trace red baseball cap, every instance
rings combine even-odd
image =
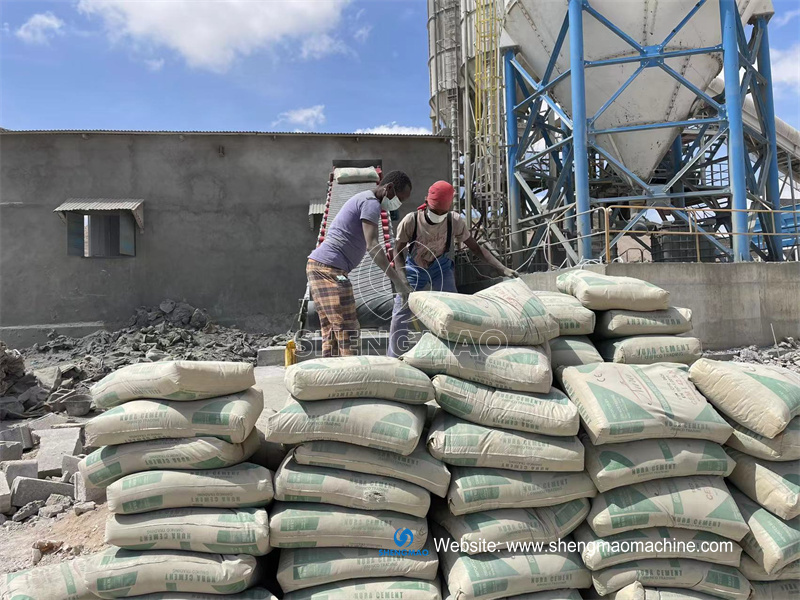
[[[455,192],[453,186],[447,181],[440,180],[430,186],[426,199],[427,206],[436,211],[449,211],[452,206]]]

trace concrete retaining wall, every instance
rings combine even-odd
[[[800,338],[800,263],[749,263],[727,264],[685,263],[614,263],[610,265],[592,266],[593,270],[617,276],[628,276],[643,279],[670,291],[672,305],[691,308],[693,312],[694,333],[707,349],[721,349],[754,344],[762,346],[773,344],[772,326],[779,341],[786,337]],[[526,281],[533,289],[556,290],[555,281],[558,272],[524,275]]]
[[[0,338],[12,345],[28,345],[43,338],[53,326],[72,335],[88,333],[103,325],[116,328],[140,305],[155,305],[167,297],[208,309],[216,321],[262,331],[285,331],[291,325],[306,284],[304,264],[317,235],[308,228],[308,203],[324,201],[332,159],[382,158],[384,170],[401,169],[410,175],[415,189],[406,211],[421,203],[431,182],[449,177],[449,144],[445,139],[428,137],[291,134],[20,133],[0,133]],[[145,233],[136,235],[136,258],[81,258],[67,255],[66,226],[52,210],[71,197],[144,199]]]

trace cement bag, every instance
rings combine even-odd
[[[557,286],[559,291],[575,296],[584,307],[597,311],[620,309],[639,311],[646,311],[665,310],[669,308],[669,292],[651,283],[636,278],[613,276],[581,270],[575,270],[560,274],[557,278]]]
[[[380,177],[374,167],[340,167],[334,169],[333,176],[337,183],[343,183],[347,184],[356,183],[364,183],[375,182],[376,184],[380,181]]]
[[[758,581],[779,581],[796,580],[800,579],[800,561],[788,564],[787,566],[772,573],[768,574],[761,565],[756,562],[745,553],[743,553],[739,569],[751,582]]]
[[[164,593],[148,594],[136,597],[136,600],[220,600],[219,594],[192,593],[166,592]],[[279,599],[264,588],[251,588],[242,592],[234,594],[226,594],[223,600],[277,600]]]
[[[426,581],[401,578],[377,578],[375,579],[360,579],[344,581],[288,593],[283,596],[283,600],[386,600],[390,599],[415,600],[441,600],[441,595],[438,583],[434,581]]]
[[[486,553],[472,556],[448,549],[440,553],[440,559],[451,597],[458,600],[488,600],[511,597],[522,594],[556,589],[587,588],[591,587],[591,573],[583,566],[577,553],[516,553],[508,552]]]
[[[73,560],[46,566],[40,566],[30,569],[4,574],[0,580],[0,597],[10,600],[95,600],[97,596],[90,592],[83,580],[83,572],[86,558],[80,558]]]
[[[791,520],[800,515],[800,461],[782,462],[770,462],[759,460],[735,450],[730,449],[731,458],[736,461],[736,466],[729,478],[732,483],[752,500],[784,520]]]
[[[783,431],[771,439],[760,435],[734,422],[729,421],[734,428],[732,436],[727,440],[726,445],[754,457],[770,461],[792,461],[800,459],[800,417],[794,417]]]
[[[551,357],[551,366],[554,372],[569,366],[577,366],[604,362],[602,357],[587,336],[569,336],[567,337],[559,337],[549,342]]]
[[[632,561],[592,573],[593,585],[599,594],[606,595],[626,587],[638,581],[644,586],[660,586],[672,588],[683,588],[731,600],[747,600],[751,590],[749,582],[735,567],[718,565],[690,559],[668,559],[657,558],[653,559]]]
[[[129,550],[185,550],[204,553],[265,555],[270,551],[268,519],[267,511],[260,509],[180,508],[161,510],[142,514],[124,515],[118,514],[110,516],[106,523],[105,543]]]
[[[437,403],[444,411],[473,423],[485,426],[554,436],[574,436],[579,432],[579,418],[577,408],[561,391],[552,388],[546,393],[536,394],[499,390],[446,375],[437,375],[433,379]]]
[[[550,507],[501,509],[458,516],[453,515],[445,504],[438,505],[432,513],[432,519],[448,532],[453,539],[462,543],[460,551],[472,555],[487,551],[507,551],[507,543],[536,543],[549,544],[565,537],[584,521],[589,511],[590,504],[586,498],[582,498]]]
[[[761,435],[771,439],[783,431],[794,417],[800,415],[800,374],[778,366],[701,359],[692,365],[689,374],[691,380],[716,408],[739,424]]]
[[[290,548],[338,547],[419,550],[424,547],[428,534],[426,519],[390,511],[364,511],[331,505],[311,503],[290,503],[278,502],[274,506],[270,520],[270,542],[273,547]]]
[[[549,350],[545,346],[537,347],[476,346],[469,344],[458,344],[442,340],[429,333],[425,333],[414,347],[402,356],[402,360],[432,376],[443,374],[501,389],[535,393],[548,393],[552,383],[552,374],[548,354]]]
[[[671,307],[667,309],[647,312],[626,310],[611,310],[599,313],[594,333],[595,337],[602,339],[644,335],[658,335],[681,334],[692,330],[692,310],[687,308]]]
[[[383,510],[394,511],[424,518],[430,505],[430,494],[424,489],[411,483],[379,476],[322,467],[297,464],[290,453],[275,474],[275,499],[283,501],[323,503],[363,510]]]
[[[748,533],[748,527],[721,477],[694,476],[651,481],[615,489],[599,495],[594,501],[587,521],[598,536],[605,537],[626,531],[651,527],[670,527],[706,531],[739,541]]]
[[[298,363],[287,368],[284,380],[288,391],[297,399],[306,401],[342,398],[375,398],[395,401],[410,404],[422,404],[433,399],[434,393],[430,380],[426,374],[396,358],[381,356],[349,356],[347,357],[319,358]]]
[[[576,436],[559,437],[491,428],[467,422],[440,410],[435,418],[428,435],[427,446],[431,455],[450,465],[474,467],[485,467],[523,471],[582,471],[584,465],[582,445]]]
[[[438,569],[438,558],[432,539],[429,538],[424,548],[418,552],[391,551],[383,554],[367,548],[309,548],[283,549],[280,553],[280,560],[277,573],[277,581],[285,593],[305,588],[342,581],[375,577],[408,578],[429,581],[435,580]]]
[[[556,505],[580,498],[592,498],[598,493],[586,472],[563,473],[527,472],[485,468],[453,467],[453,475],[447,497],[449,508],[454,515],[460,515],[504,508],[530,508]]]
[[[743,550],[770,574],[775,572],[800,559],[800,518],[796,518],[786,521],[777,517],[748,498],[733,487],[732,495],[749,528],[747,535],[743,538],[741,543]]]
[[[170,508],[206,507],[212,508],[240,508],[267,505],[274,496],[271,472],[263,467],[249,463],[243,463],[221,469],[186,471],[152,471],[129,475],[107,487],[108,509],[115,514],[133,514]]]
[[[716,600],[720,597],[704,593],[686,589],[672,588],[644,588],[640,582],[635,583],[625,587],[620,590],[604,597],[610,600]]]
[[[125,366],[108,375],[91,387],[91,394],[95,405],[101,408],[109,408],[140,398],[182,401],[198,400],[231,394],[243,391],[255,385],[253,366],[248,363],[208,361],[161,361],[152,363],[142,363]]]
[[[257,566],[255,557],[244,554],[228,555],[163,550],[142,552],[112,548],[87,560],[84,576],[85,582],[90,591],[102,598],[114,598],[164,592],[191,592],[217,594],[229,594],[244,591],[254,582]]]
[[[324,441],[315,441],[301,444],[295,447],[292,452],[297,463],[304,465],[313,465],[394,478],[415,484],[441,497],[446,495],[451,476],[448,467],[428,453],[424,442],[420,443],[411,454],[405,456],[392,452],[362,447],[340,442]]]
[[[86,445],[95,447],[158,439],[202,437],[215,437],[231,443],[242,443],[252,431],[258,418],[263,410],[263,394],[258,388],[250,388],[242,392],[217,398],[185,402],[178,402],[162,400],[135,400],[109,410],[91,419],[85,426]]]
[[[595,330],[595,312],[584,307],[574,296],[560,292],[540,291],[531,292],[536,296],[550,314],[555,318],[559,325],[559,336],[568,336],[589,335]]]
[[[509,597],[509,600],[582,600],[582,596],[578,590],[561,589],[557,590],[552,590],[527,594],[514,595],[513,598]],[[447,600],[452,600],[453,596],[449,596]]]
[[[757,582],[750,582],[753,589],[753,598],[761,600],[787,600],[800,598],[800,581],[780,581],[771,583]]]
[[[409,306],[418,319],[437,337],[451,341],[480,345],[493,344],[527,346],[539,345],[559,335],[559,325],[525,283],[518,278],[499,283],[470,296],[456,293],[431,291],[413,292],[409,297]]]
[[[419,441],[425,421],[426,411],[425,406],[411,406],[383,400],[363,399],[338,399],[302,403],[290,397],[281,410],[269,416],[268,441],[287,444],[293,444],[318,440],[338,441],[390,451],[405,455],[411,454]]]
[[[599,341],[596,346],[603,358],[607,362],[630,364],[649,364],[664,362],[691,364],[702,356],[702,347],[699,339],[692,337],[649,335],[642,335],[616,339]]]
[[[218,469],[237,464],[246,460],[255,453],[260,444],[257,432],[253,431],[241,444],[232,444],[215,438],[207,437],[179,439],[167,439],[136,442],[114,446],[105,446],[93,452],[79,462],[79,468],[83,478],[98,487],[106,487],[115,481],[129,474],[158,469]]]
[[[702,440],[662,439],[644,440],[633,442],[594,446],[585,435],[580,438],[584,444],[586,470],[600,493],[619,487],[656,479],[697,475],[728,476],[733,470],[736,463],[725,452],[719,444]]]
[[[585,428],[594,445],[657,438],[690,438],[710,440],[721,444],[730,436],[732,428],[714,409],[694,387],[689,380],[686,367],[668,363],[641,366],[603,363],[565,369],[562,375],[565,391],[578,407]]]
[[[740,564],[742,552],[741,546],[731,540],[712,533],[683,529],[662,527],[641,529],[628,531],[603,538],[598,537],[587,523],[583,523],[574,532],[573,536],[578,544],[584,564],[591,570],[595,571],[631,561],[645,560],[656,556],[660,558],[687,558],[736,567]]]

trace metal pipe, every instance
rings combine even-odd
[[[739,15],[735,0],[719,0],[720,17],[723,51],[723,65],[725,85],[725,113],[729,122],[728,139],[728,159],[730,187],[732,194],[732,207],[738,210],[732,214],[734,261],[739,262],[751,260],[749,246],[747,204],[746,170],[745,163],[748,158],[744,143],[741,93],[739,85],[739,51],[737,35],[737,22]]]
[[[672,144],[672,156],[673,176],[677,176],[680,172],[682,168],[682,137],[679,132]],[[682,194],[684,191],[684,186],[683,181],[679,180],[673,185],[671,192]],[[685,198],[678,198],[676,201],[676,206],[685,207]]]
[[[772,77],[767,19],[760,15],[757,19],[757,26],[762,32],[757,54],[758,68],[765,79],[764,85],[758,86],[763,92],[763,96],[765,112],[762,116],[768,144],[769,160],[766,176],[766,198],[768,205],[775,209],[780,209],[780,195],[778,177],[777,149],[774,104],[772,84]],[[783,261],[783,240],[779,236],[777,243],[773,244],[773,260]],[[782,219],[775,223],[773,218],[774,232],[783,232]]]
[[[589,190],[587,119],[586,109],[583,34],[583,0],[569,0],[570,74],[572,107],[575,189],[577,211],[578,247],[581,261],[592,259],[591,234],[591,220]]]
[[[472,183],[471,130],[470,126],[471,112],[470,92],[469,53],[467,45],[468,39],[467,20],[467,10],[466,3],[463,3],[464,10],[461,16],[462,20],[462,48],[464,73],[463,80],[463,99],[462,108],[464,115],[463,128],[462,132],[464,159],[464,180],[465,194],[463,207],[470,231],[472,230]]]
[[[518,123],[514,109],[516,97],[515,73],[512,62],[515,52],[511,49],[507,49],[504,58],[506,130],[507,154],[506,171],[509,214],[509,222],[511,234],[511,250],[514,251],[522,247],[522,241],[519,232],[519,220],[521,216],[520,191],[514,172],[516,168],[516,159],[518,140]]]

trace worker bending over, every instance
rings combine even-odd
[[[306,269],[311,295],[320,319],[323,357],[358,355],[358,337],[359,327],[352,285],[348,277],[349,272],[359,264],[367,251],[375,263],[392,280],[396,292],[407,295],[411,290],[403,273],[390,268],[379,233],[381,226],[381,210],[395,211],[410,197],[412,188],[410,179],[404,172],[393,171],[386,174],[375,189],[358,193],[346,201],[330,225],[323,241],[309,256]]]
[[[516,277],[517,273],[501,264],[488,250],[478,244],[471,235],[467,221],[459,214],[451,211],[454,195],[454,187],[446,181],[438,181],[429,188],[425,203],[414,212],[406,216],[397,227],[395,261],[395,267],[400,271],[404,270],[408,282],[415,292],[430,289],[434,291],[456,292],[453,258],[457,244],[463,243],[478,257],[487,263],[503,276]],[[413,316],[405,298],[398,294],[394,303],[388,354],[397,357],[410,349],[408,330]]]

